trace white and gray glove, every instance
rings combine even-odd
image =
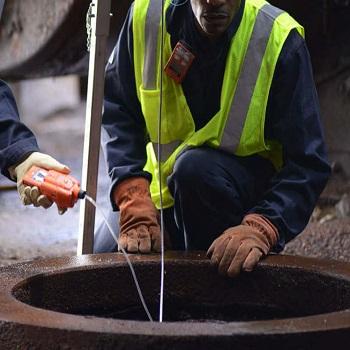
[[[22,180],[24,176],[27,172],[32,166],[36,166],[41,167],[47,170],[55,170],[61,172],[65,174],[69,174],[70,170],[67,166],[60,163],[52,157],[46,154],[38,152],[32,152],[26,159],[16,166],[9,168],[9,172],[12,178],[17,181],[17,187],[19,195],[21,200],[24,205],[28,205],[32,204],[36,207],[40,206],[46,209],[50,207],[54,203],[46,196],[41,194],[39,189],[35,186],[31,187],[23,184]],[[59,210],[59,214],[62,215],[66,210]]]

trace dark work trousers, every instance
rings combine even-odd
[[[188,149],[177,158],[173,172],[168,179],[168,187],[174,199],[174,206],[163,210],[165,232],[169,235],[172,250],[207,250],[211,243],[228,228],[240,224],[244,216],[260,199],[268,187],[269,182],[274,173],[274,169],[271,163],[259,156],[239,157],[208,147]],[[94,253],[115,251],[117,247],[112,237],[107,230],[107,226],[103,223],[97,230],[95,236]],[[110,211],[108,219],[117,233],[118,213]]]

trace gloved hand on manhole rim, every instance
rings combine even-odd
[[[50,207],[54,203],[46,196],[41,194],[39,189],[35,186],[31,187],[23,184],[22,181],[23,177],[32,166],[36,166],[41,167],[47,170],[55,170],[60,172],[64,174],[70,174],[70,169],[66,165],[62,164],[55,159],[49,155],[43,153],[37,152],[33,152],[28,156],[23,159],[20,163],[9,168],[9,172],[12,179],[17,181],[17,187],[19,195],[21,200],[24,205],[28,205],[32,204],[36,207],[40,206],[46,209]],[[67,209],[59,209],[59,214],[63,214]]]
[[[211,244],[206,254],[210,258],[213,265],[218,266],[219,273],[231,277],[235,277],[242,271],[252,271],[260,259],[268,253],[277,242],[278,238],[278,230],[268,219],[261,215],[255,214],[247,214],[240,225],[229,228]]]
[[[120,213],[119,221],[120,227],[120,233],[118,241],[118,251],[122,248],[131,253],[150,253],[151,251],[160,252],[161,238],[160,227],[158,221],[158,212],[151,198],[149,187],[150,185],[148,180],[142,177],[133,177],[121,181],[116,187],[113,193],[115,203],[119,207]]]

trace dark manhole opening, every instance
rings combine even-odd
[[[172,300],[166,300],[164,304],[164,316],[163,320],[166,322],[207,322],[222,323],[240,321],[253,321],[288,318],[298,316],[298,312],[287,312],[273,305],[241,304],[221,305],[200,303],[202,304],[191,303]],[[148,321],[146,313],[141,305],[132,305],[123,309],[107,310],[77,310],[74,314],[89,316],[105,317],[110,318],[126,320]],[[147,304],[153,319],[158,319],[159,308],[159,304]]]
[[[301,268],[260,266],[253,272],[232,280],[218,275],[207,261],[195,262],[191,261],[183,262],[175,261],[166,263],[166,270],[164,304],[164,321],[173,322],[216,322],[221,323],[239,321],[257,321],[309,316],[350,309],[350,284],[348,280],[324,273],[313,272]],[[102,266],[79,270],[60,271],[53,273],[36,275],[23,281],[13,289],[14,297],[25,303],[40,308],[70,314],[103,317],[125,320],[147,321],[147,316],[142,306],[127,264],[117,264],[113,266]],[[157,321],[159,313],[159,281],[160,271],[158,262],[141,262],[134,265],[144,297],[153,318]]]

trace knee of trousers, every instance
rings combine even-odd
[[[176,194],[181,194],[181,198],[188,195],[204,198],[211,198],[212,201],[216,201],[240,208],[250,206],[255,197],[254,193],[255,189],[255,185],[254,176],[247,170],[243,160],[232,155],[227,154],[221,151],[207,147],[200,147],[187,150],[179,156],[175,163],[173,173],[168,179],[168,186],[172,195],[177,198]]]
[[[194,184],[198,188],[203,183],[207,182],[207,179],[210,174],[208,171],[210,166],[210,161],[207,154],[203,149],[199,148],[189,149],[179,156],[175,163],[174,167],[173,172],[168,179],[169,186],[172,187],[175,185],[179,186],[183,189],[189,188],[193,188]]]

